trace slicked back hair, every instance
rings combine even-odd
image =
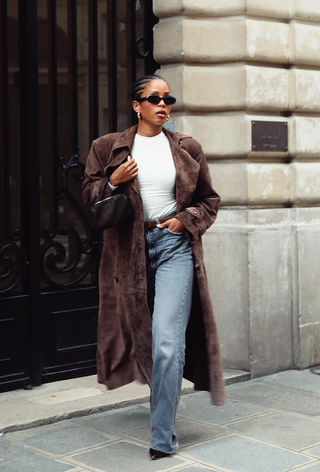
[[[159,79],[164,81],[165,82],[166,82],[163,78],[157,75],[153,74],[154,75],[147,75],[142,77],[137,80],[133,86],[132,91],[132,101],[137,100],[140,98],[143,91],[147,83],[151,82],[151,81]]]

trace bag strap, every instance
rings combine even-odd
[[[108,178],[107,176],[104,182],[97,193],[93,198],[90,203],[89,206],[92,206],[96,200],[99,196],[106,186],[109,180],[109,176]]]
[[[104,182],[100,188],[98,192],[93,198],[90,203],[89,206],[92,206],[101,193],[104,189],[109,181],[109,176],[106,176],[106,178]],[[122,164],[127,160],[130,155],[130,153],[128,153],[128,154],[124,160],[117,166],[116,166],[114,170],[115,170]]]

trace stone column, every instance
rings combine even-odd
[[[320,363],[320,0],[227,0],[153,0],[155,14],[161,19],[155,28],[155,58],[161,65],[161,75],[167,79],[178,101],[172,114],[177,130],[192,136],[200,142],[207,157],[214,187],[222,197],[222,206],[217,221],[203,238],[212,300],[217,319],[225,367],[248,370],[255,376],[296,367],[302,368]],[[289,133],[288,152],[251,152],[251,124],[253,120],[287,121]]]

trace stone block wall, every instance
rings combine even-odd
[[[222,206],[217,221],[204,237],[204,244],[211,295],[217,319],[225,367],[248,370],[255,376],[295,367],[302,368],[320,364],[320,83],[320,0],[227,0],[153,0],[154,11],[160,20],[154,31],[156,60],[161,64],[161,75],[167,79],[177,100],[172,116],[177,130],[191,135],[201,143],[207,157],[214,187],[222,197]],[[288,121],[288,152],[251,152],[251,124],[253,120]]]

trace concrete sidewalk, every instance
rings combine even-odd
[[[56,423],[15,432],[8,432],[0,438],[0,472],[7,472],[90,472],[142,472],[173,471],[196,472],[214,471],[255,472],[283,472],[287,471],[320,472],[320,376],[310,370],[302,371],[289,371],[250,381],[227,386],[227,405],[221,408],[210,405],[209,396],[206,392],[188,393],[182,396],[178,412],[176,428],[180,444],[178,452],[170,457],[156,461],[151,461],[148,454],[150,436],[148,402],[136,404],[125,403],[124,407],[78,417]],[[5,401],[1,402],[4,395],[12,396],[15,392],[0,395],[0,407],[4,412]]]

